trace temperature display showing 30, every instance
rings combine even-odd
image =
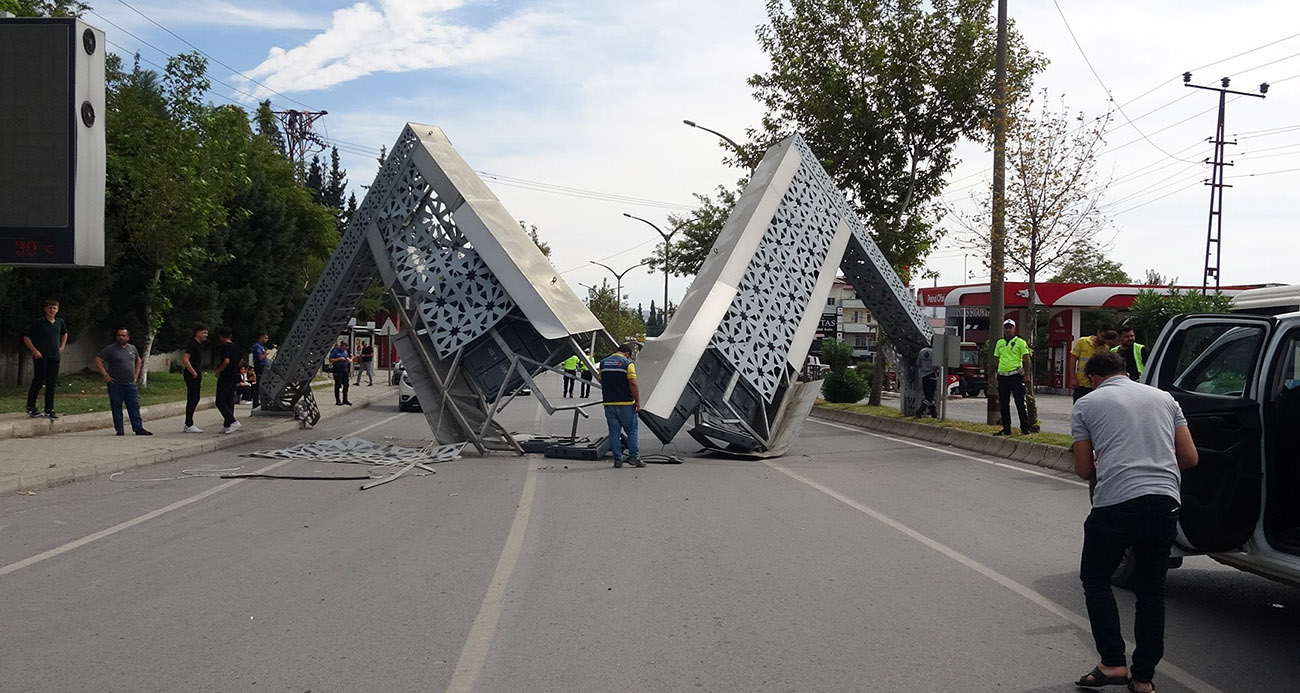
[[[71,244],[66,238],[60,239],[49,238],[50,234],[39,233],[17,234],[0,232],[0,265],[22,265],[26,264],[37,265],[45,265],[69,263],[72,259]],[[56,235],[66,235],[66,233],[61,233]]]

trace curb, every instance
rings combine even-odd
[[[86,480],[160,463],[167,462],[262,440],[301,428],[303,423],[286,412],[284,421],[234,436],[227,436],[195,442],[171,449],[122,460],[107,460],[82,464],[72,467],[31,474],[0,478],[0,495],[9,495],[25,491],[34,491],[77,481]],[[373,401],[360,402],[349,412],[369,408]],[[181,402],[181,414],[185,410]]]
[[[1064,472],[1072,472],[1074,468],[1073,456],[1070,450],[1054,446],[950,428],[940,427],[899,419],[815,406],[809,415],[817,418],[858,427],[882,433],[902,436],[962,449]]]
[[[112,411],[103,411],[63,416],[55,421],[41,417],[0,421],[0,440],[12,438],[28,438],[113,428]],[[142,421],[149,421],[177,416],[184,414],[186,402],[182,401],[175,401],[140,407]],[[215,397],[201,398],[196,410],[201,411],[215,408]],[[331,387],[333,383],[326,382],[313,385],[313,389]]]

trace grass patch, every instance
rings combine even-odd
[[[833,404],[818,400],[817,405],[826,408],[865,414],[892,419],[904,419],[921,424],[945,428],[952,428],[976,433],[991,434],[999,430],[996,426],[957,420],[917,419],[905,416],[896,407],[876,406],[861,404]],[[1040,432],[1027,435],[1014,435],[1012,439],[1067,448],[1073,444],[1070,435],[1046,432]]]
[[[64,415],[78,414],[109,410],[109,400],[103,377],[97,374],[78,373],[59,375],[55,397],[55,410]],[[139,389],[141,406],[186,400],[186,387],[181,373],[159,373],[150,373],[148,387]],[[21,385],[8,384],[0,387],[0,413],[25,412],[29,382]],[[215,396],[216,377],[210,373],[206,373],[201,386],[201,392],[204,397]],[[38,394],[36,405],[39,411],[44,409],[44,389]]]

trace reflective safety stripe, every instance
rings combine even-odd
[[[1133,347],[1133,351],[1137,370],[1140,376],[1144,371],[1144,365],[1142,353],[1145,348],[1143,344],[1134,343]]]

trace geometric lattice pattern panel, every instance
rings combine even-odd
[[[790,350],[816,287],[842,213],[835,201],[841,197],[802,139],[797,138],[795,147],[803,160],[786,190],[738,287],[738,292],[713,338],[713,344],[754,388],[770,403],[788,377]]]
[[[407,127],[395,143],[364,199],[341,236],[339,243],[281,345],[277,355],[262,378],[264,408],[268,410],[291,410],[306,386],[319,371],[324,357],[336,339],[344,330],[375,275],[376,263],[365,240],[367,227],[385,209],[390,209],[395,186],[407,170],[413,170],[412,154],[420,139]]]
[[[441,358],[445,358],[488,332],[514,309],[515,304],[484,261],[456,226],[450,211],[413,166],[400,183],[403,195],[392,200],[392,208],[378,225],[402,290],[416,302],[415,309],[428,331],[427,337]]]

